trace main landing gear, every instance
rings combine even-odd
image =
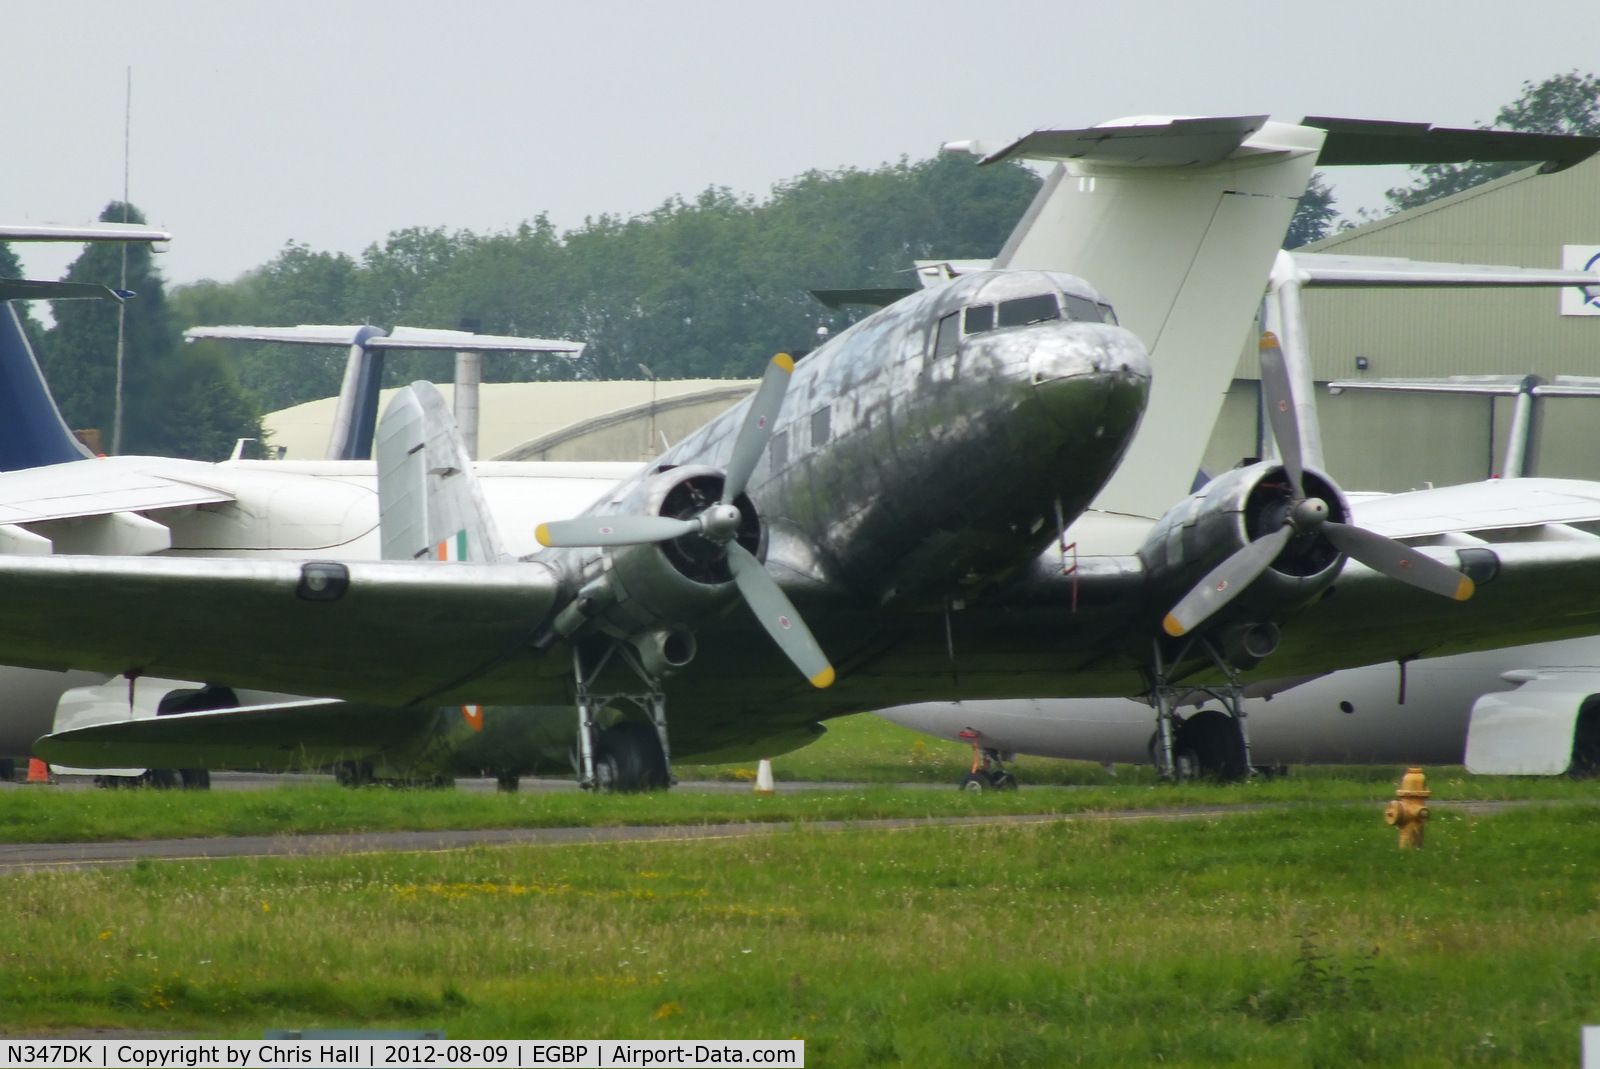
[[[1252,771],[1242,687],[1238,681],[1238,672],[1205,638],[1197,638],[1228,681],[1218,686],[1180,686],[1172,684],[1162,657],[1159,639],[1153,647],[1150,700],[1156,711],[1156,729],[1151,745],[1153,761],[1163,780],[1206,778],[1229,782],[1247,779]],[[1209,698],[1222,704],[1222,711],[1203,709],[1186,718],[1178,717],[1176,710],[1185,703],[1201,704]],[[1187,645],[1176,660],[1189,650]]]
[[[981,746],[977,732],[968,729],[959,733],[960,737],[971,742],[973,749],[973,761],[971,769],[960,783],[960,790],[979,792],[990,790],[1017,790],[1018,782],[1012,773],[1003,767],[1001,751]]]
[[[585,670],[582,644],[573,644],[573,659],[578,725],[575,759],[581,789],[625,793],[665,790],[677,782],[671,774],[666,715],[666,699],[660,680],[648,673],[630,648],[621,642],[610,643],[590,670]],[[608,663],[618,652],[649,689],[642,693],[597,694],[590,688]],[[599,720],[605,709],[624,700],[643,712],[649,723],[623,719],[601,730]]]

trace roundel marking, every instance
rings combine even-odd
[[[790,620],[787,616],[779,615],[778,622],[781,627],[786,630],[790,629],[792,625]]]

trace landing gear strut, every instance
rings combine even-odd
[[[666,714],[666,698],[659,679],[650,674],[622,642],[611,642],[590,671],[585,671],[580,644],[573,645],[573,660],[578,723],[576,758],[580,788],[587,790],[635,792],[666,789],[677,782],[671,774]],[[590,686],[617,652],[649,689],[642,693],[596,694]],[[627,701],[643,712],[650,722],[623,721],[601,731],[597,720],[603,710],[617,701]]]
[[[977,732],[965,730],[959,733],[959,737],[970,741],[973,748],[973,761],[971,769],[960,783],[960,790],[979,792],[990,790],[1017,790],[1018,782],[1013,774],[1003,766],[1001,752],[992,748],[982,747]]]
[[[1162,780],[1208,777],[1226,781],[1245,779],[1253,773],[1242,690],[1237,671],[1206,638],[1197,639],[1228,681],[1218,686],[1179,686],[1171,683],[1158,640],[1153,645],[1150,700],[1156,711],[1156,731],[1152,743],[1152,756]],[[1201,703],[1210,698],[1222,704],[1222,711],[1202,710],[1183,720],[1175,710],[1188,702]],[[1181,661],[1191,646],[1186,644],[1174,662]]]

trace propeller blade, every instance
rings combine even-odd
[[[766,448],[792,376],[794,363],[788,355],[779,353],[773,358],[767,367],[744,421],[739,430],[727,468],[722,496],[722,503],[731,503],[745,488],[749,478]]]
[[[1350,525],[1326,521],[1321,528],[1331,543],[1342,552],[1372,569],[1397,580],[1455,600],[1466,600],[1472,596],[1475,586],[1472,580],[1460,572],[1402,543],[1368,530]]]
[[[1304,499],[1302,450],[1298,414],[1294,404],[1292,388],[1283,354],[1277,338],[1272,332],[1263,332],[1260,341],[1260,369],[1263,400],[1281,458],[1290,477],[1296,500]]]
[[[834,681],[835,671],[813,636],[787,597],[756,558],[735,541],[728,544],[728,559],[736,584],[754,614],[781,649],[816,688],[827,688]]]
[[[618,546],[667,541],[701,529],[696,521],[657,516],[635,515],[599,515],[541,524],[536,528],[535,537],[541,545],[548,547],[583,547]]]
[[[1173,637],[1181,636],[1192,630],[1228,603],[1261,575],[1284,548],[1293,531],[1287,524],[1274,532],[1260,537],[1237,551],[1215,568],[1172,609],[1163,621],[1163,629]]]

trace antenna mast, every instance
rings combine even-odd
[[[118,305],[118,322],[114,414],[111,451],[112,455],[121,455],[122,448],[126,301],[122,299]],[[122,221],[125,225],[129,220],[129,166],[131,131],[131,65],[126,68],[125,99],[124,180],[122,206]],[[121,242],[121,264],[120,289],[127,290],[128,252],[127,242]]]

